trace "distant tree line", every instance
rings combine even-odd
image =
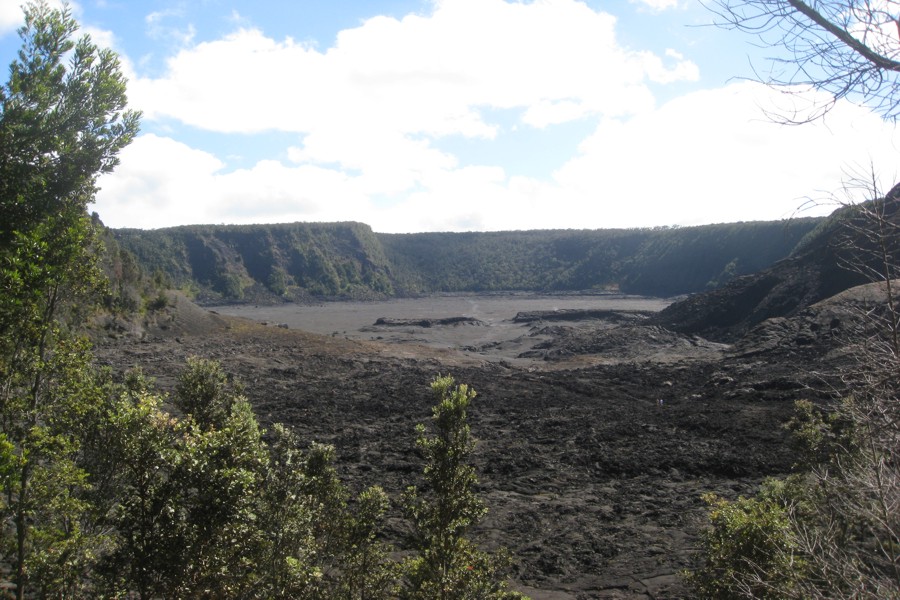
[[[377,234],[361,223],[307,223],[243,226],[188,226],[151,231],[117,230],[109,232],[121,248],[132,253],[145,273],[161,272],[175,285],[203,300],[247,301],[317,297],[369,298],[444,292],[608,290],[663,297],[702,291],[722,285],[736,276],[756,272],[789,255],[795,247],[821,220],[805,218],[776,222],[749,222],[692,227],[619,230],[564,230],[463,233]]]

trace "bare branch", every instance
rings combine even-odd
[[[819,100],[805,112],[799,113],[789,110],[776,120],[787,123],[802,123],[817,119],[828,113],[840,99],[846,98],[870,107],[887,119],[896,120],[900,115],[900,7],[897,0],[812,0],[712,0],[711,8],[718,18],[717,25],[753,35],[766,47],[775,50],[766,70],[754,69],[754,79],[782,90],[795,97],[811,88],[827,93],[828,98]]]

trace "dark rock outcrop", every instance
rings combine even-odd
[[[896,265],[896,257],[900,255],[900,212],[898,199],[893,197],[876,203],[847,207],[838,211],[799,245],[793,255],[756,274],[739,277],[718,289],[694,295],[673,304],[652,318],[652,322],[682,333],[699,335],[719,342],[734,342],[758,324],[775,317],[791,317],[809,306],[855,286],[871,281],[871,277],[884,272],[884,259]],[[870,222],[872,212],[879,214],[886,229],[872,231],[880,225]],[[885,252],[874,246],[883,242]]]
[[[461,316],[456,317],[408,319],[381,317],[376,320],[374,326],[392,326],[421,327],[428,328],[438,326],[454,326],[458,325],[485,326],[484,322],[476,318]]]
[[[639,321],[651,315],[651,312],[635,310],[631,311],[627,310],[591,309],[560,309],[562,310],[539,311],[519,311],[513,319],[514,323],[527,323],[539,321],[578,321],[592,319],[600,319],[610,322],[632,322]]]

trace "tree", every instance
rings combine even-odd
[[[186,367],[179,376],[176,386],[173,404],[186,415],[190,415],[194,423],[204,430],[216,428],[221,429],[236,404],[243,396],[243,391],[240,385],[228,376],[217,361],[192,356],[188,357]]]
[[[15,532],[9,561],[15,568],[17,594],[23,594],[26,583],[43,596],[69,596],[81,592],[87,583],[82,576],[93,567],[96,552],[101,552],[108,542],[106,533],[91,527],[93,512],[89,497],[90,484],[84,461],[85,426],[93,407],[102,403],[106,390],[102,375],[91,368],[87,344],[81,339],[58,339],[42,368],[41,390],[27,399],[41,398],[41,405],[34,410],[11,402],[5,407],[20,411],[18,424],[10,418],[5,433],[14,446],[14,475],[5,481],[5,516]]]
[[[474,490],[477,480],[474,468],[467,462],[475,446],[467,421],[467,410],[477,393],[464,384],[456,386],[453,377],[436,377],[430,386],[437,402],[433,409],[434,433],[429,435],[424,425],[418,425],[416,444],[424,456],[426,463],[423,473],[425,481],[423,488],[410,487],[406,494],[406,507],[415,529],[419,555],[406,563],[406,585],[402,597],[413,599],[445,600],[522,598],[519,594],[508,591],[506,580],[500,575],[508,563],[503,554],[491,555],[478,549],[468,536],[471,530],[488,511]]]
[[[78,302],[101,286],[92,251],[95,237],[87,205],[94,197],[96,177],[115,168],[118,152],[137,134],[139,114],[126,110],[125,84],[115,52],[99,48],[86,36],[74,41],[78,26],[68,9],[56,10],[41,0],[25,5],[25,24],[19,31],[23,45],[10,69],[10,79],[0,90],[0,270],[0,431],[12,448],[14,472],[4,479],[5,504],[3,516],[16,532],[11,556],[18,599],[24,597],[31,571],[45,564],[40,546],[46,528],[56,521],[54,548],[78,534],[68,525],[75,522],[80,509],[71,493],[84,486],[84,475],[75,465],[79,442],[65,427],[99,397],[87,391],[89,352],[83,344],[67,341]],[[74,502],[45,503],[68,497]]]
[[[799,546],[807,557],[813,577],[801,587],[804,597],[900,598],[900,388],[897,377],[900,367],[900,298],[896,280],[900,263],[900,185],[883,196],[872,179],[868,183],[873,200],[845,208],[836,242],[844,265],[869,281],[870,299],[857,309],[856,325],[847,336],[849,362],[836,373],[841,384],[841,402],[833,407],[820,408],[801,403],[792,427],[811,452],[807,465],[809,483],[805,492],[816,510],[797,512],[793,519]]]
[[[343,520],[343,543],[342,562],[344,574],[337,589],[336,598],[345,598],[353,600],[385,600],[396,597],[398,573],[397,565],[388,559],[389,547],[377,539],[385,513],[389,504],[388,497],[380,486],[373,486],[366,489],[357,496],[355,510],[347,512]]]
[[[710,7],[719,17],[718,25],[754,35],[767,47],[787,52],[770,58],[770,68],[765,71],[757,69],[756,76],[760,81],[792,93],[812,88],[825,92],[829,98],[802,111],[782,116],[787,122],[802,122],[816,119],[826,114],[839,100],[844,98],[870,106],[886,118],[895,121],[900,115],[900,12],[896,1],[874,2],[863,0],[711,0]]]
[[[268,468],[262,483],[262,490],[259,514],[259,525],[264,539],[261,558],[258,567],[264,597],[279,599],[295,598],[299,599],[312,598],[322,574],[316,563],[316,542],[314,532],[316,517],[313,504],[307,492],[306,460],[301,448],[301,441],[298,435],[282,424],[277,424],[273,426],[268,447]]]
[[[172,478],[174,467],[178,462],[178,438],[184,434],[185,425],[161,409],[162,398],[142,382],[139,387],[130,386],[120,397],[111,416],[106,422],[110,431],[108,452],[115,457],[117,492],[104,498],[115,506],[111,520],[118,539],[115,549],[102,559],[98,574],[103,579],[104,591],[109,596],[131,591],[142,600],[158,597],[163,588],[164,575],[171,569],[167,559],[177,533],[171,526],[171,517],[179,508],[180,491]]]
[[[119,488],[113,525],[119,543],[102,564],[103,592],[107,596],[135,594],[140,598],[169,597],[339,599],[343,600],[393,598],[398,569],[377,536],[388,498],[378,487],[366,490],[348,507],[349,495],[333,466],[334,448],[314,443],[303,453],[300,438],[283,424],[274,425],[267,444],[237,383],[225,375],[217,362],[192,357],[178,379],[174,403],[185,415],[177,419],[161,409],[161,399],[139,375],[132,375],[109,423],[115,431],[111,451],[118,456]]]
[[[219,364],[209,360],[191,359],[180,376],[177,388],[178,405],[192,408],[186,413],[184,428],[177,441],[169,482],[175,488],[176,499],[167,526],[170,532],[165,578],[167,597],[218,598],[247,597],[255,582],[255,572],[261,544],[256,519],[259,502],[257,491],[265,475],[268,459],[260,428],[250,405],[237,385],[231,385]]]
[[[313,530],[318,565],[322,575],[317,597],[345,600],[387,600],[396,596],[397,565],[388,559],[388,547],[377,539],[384,514],[388,506],[388,498],[380,487],[374,486],[366,489],[357,496],[352,509],[348,504],[350,494],[341,482],[333,466],[334,447],[313,442],[307,452],[304,471],[305,481],[303,487],[315,515]]]

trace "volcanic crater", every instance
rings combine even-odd
[[[469,416],[473,434],[479,440],[474,460],[479,476],[479,491],[490,511],[474,534],[485,548],[507,547],[515,558],[512,586],[538,600],[568,600],[594,598],[683,598],[689,596],[679,573],[695,564],[698,532],[705,526],[704,491],[730,498],[750,494],[764,477],[789,473],[795,460],[785,425],[797,399],[828,400],[827,373],[841,361],[840,339],[865,288],[810,307],[798,315],[765,321],[731,345],[667,328],[658,316],[669,300],[611,295],[451,295],[392,301],[199,308],[177,294],[151,324],[108,337],[97,349],[98,360],[120,372],[137,365],[169,390],[189,355],[216,359],[243,383],[262,423],[285,422],[309,440],[335,444],[340,475],[353,491],[378,482],[394,500],[383,534],[402,552],[411,532],[398,503],[403,489],[418,480],[423,464],[414,446],[415,424],[429,421],[432,401],[428,384],[437,374],[450,374],[479,392]]]

